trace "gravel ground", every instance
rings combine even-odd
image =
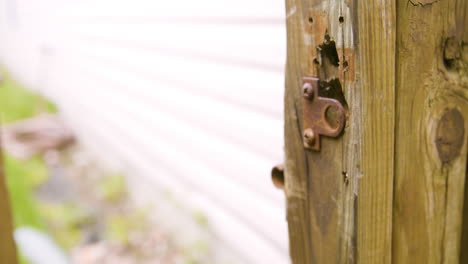
[[[76,146],[64,151],[49,151],[44,154],[44,158],[50,170],[49,180],[38,189],[37,195],[44,208],[44,216],[53,236],[69,253],[74,264],[106,264],[187,263],[199,263],[195,260],[185,258],[181,248],[177,247],[169,234],[156,226],[149,224],[146,210],[134,206],[128,198],[125,187],[125,183],[122,176],[105,170],[91,160],[87,159],[82,149]]]

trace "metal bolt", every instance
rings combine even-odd
[[[307,128],[304,132],[303,136],[304,140],[304,144],[307,146],[312,146],[314,144],[315,140],[315,135],[314,131],[310,128]]]
[[[305,98],[312,99],[314,95],[313,90],[313,88],[311,84],[309,83],[305,83],[303,86],[303,95]]]

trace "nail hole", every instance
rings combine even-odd
[[[311,17],[308,18],[309,23],[313,23],[313,18]]]
[[[344,61],[343,64],[343,68],[347,68],[348,66],[348,61]]]
[[[346,186],[347,185],[349,184],[349,176],[347,172],[346,171],[342,171],[343,179],[343,180]]]
[[[344,17],[342,16],[339,17],[339,22],[342,23],[344,22]]]
[[[318,62],[317,58],[314,58],[313,63],[317,65],[319,65],[319,60]]]

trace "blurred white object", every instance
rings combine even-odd
[[[22,255],[26,257],[28,261],[32,264],[66,264],[70,263],[67,257],[62,250],[48,235],[33,228],[29,227],[22,227],[15,230],[14,236],[15,240],[20,251]]]

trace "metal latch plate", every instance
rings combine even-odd
[[[305,148],[311,149],[316,151],[320,151],[320,136],[322,135],[330,137],[336,137],[340,135],[345,125],[345,111],[342,105],[338,100],[319,96],[319,79],[314,77],[303,77],[303,125],[304,129],[303,134],[304,144]],[[330,107],[335,111],[333,126],[327,121],[326,113]]]

